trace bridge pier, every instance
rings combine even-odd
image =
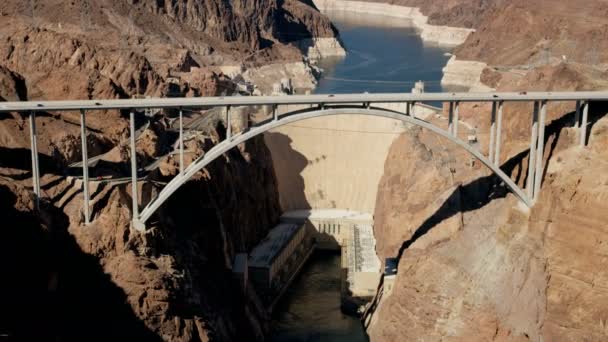
[[[411,109],[410,113],[411,117],[415,119],[416,118],[415,109],[416,102],[414,101],[410,103],[410,107]]]
[[[582,117],[582,120],[580,128],[580,146],[582,147],[586,146],[587,142],[587,133],[588,117],[589,105],[589,101],[584,101]]]
[[[536,157],[538,137],[538,126],[539,106],[539,102],[534,102],[534,107],[532,119],[531,132],[531,136],[528,163],[528,172],[526,188],[527,188],[527,194],[530,199],[533,199],[534,195],[535,188],[535,184],[534,180],[536,173],[535,174]]]
[[[83,209],[84,219],[85,225],[89,225],[90,221],[90,209],[89,202],[90,198],[89,191],[89,184],[88,151],[86,131],[86,124],[85,111],[81,109],[80,112],[81,136],[82,151],[83,173]]]
[[[536,158],[536,174],[534,180],[535,187],[533,201],[536,201],[540,193],[540,189],[542,182],[543,171],[544,153],[545,124],[546,120],[547,112],[547,101],[543,100],[540,104],[541,110],[540,108],[539,128],[537,149]]]
[[[132,218],[133,216],[132,224],[133,228],[139,231],[145,231],[145,224],[139,220],[138,192],[138,186],[137,163],[136,146],[135,115],[134,110],[131,110],[130,115],[130,136],[131,158],[132,197]]]
[[[497,104],[496,102],[492,102],[491,122],[490,131],[490,140],[489,144],[488,153],[489,161],[493,163],[494,157],[495,140],[496,136],[496,118]]]
[[[230,140],[232,138],[232,134],[231,115],[231,108],[232,107],[228,106],[226,108],[226,139]]]
[[[449,102],[449,106],[448,123],[448,132],[453,135],[454,123],[453,124],[454,118],[454,102]]]
[[[184,170],[184,147],[183,126],[183,111],[180,107],[179,114],[179,156],[180,174],[183,174]]]
[[[502,125],[503,111],[504,101],[499,101],[498,107],[497,126],[496,131],[496,135],[494,159],[494,164],[497,166],[501,165],[500,164],[501,145],[502,135],[501,133],[502,129]]]
[[[31,110],[29,118],[31,151],[32,169],[33,191],[35,195],[35,207],[37,211],[39,208],[41,192],[40,187],[39,161],[38,157],[37,140],[37,133],[35,119],[35,112]]]
[[[575,118],[573,127],[578,130],[580,127],[581,108],[581,102],[579,99],[577,102],[576,100],[576,105]]]
[[[453,130],[452,134],[456,137],[458,136],[458,132],[459,114],[459,108],[460,102],[458,101],[456,101],[454,107],[454,115]]]

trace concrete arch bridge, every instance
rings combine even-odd
[[[316,117],[339,115],[366,115],[394,119],[425,129],[445,138],[455,145],[465,150],[497,175],[520,201],[529,207],[533,205],[540,191],[543,164],[544,134],[548,103],[552,101],[570,101],[576,103],[576,117],[575,124],[579,131],[580,145],[585,146],[587,139],[589,101],[608,101],[608,92],[568,92],[558,93],[539,92],[535,93],[470,93],[374,94],[312,95],[241,97],[175,98],[113,100],[22,102],[0,102],[0,113],[7,112],[29,113],[32,160],[33,189],[38,200],[41,195],[36,133],[36,112],[79,111],[81,119],[81,137],[83,156],[83,186],[85,223],[90,223],[89,196],[88,159],[86,135],[86,116],[100,110],[118,109],[130,111],[131,181],[133,194],[138,194],[137,175],[138,168],[135,152],[135,115],[143,115],[142,110],[157,109],[179,109],[179,141],[177,149],[180,157],[180,172],[160,192],[157,196],[141,209],[136,195],[132,197],[133,228],[143,231],[146,223],[171,195],[192,177],[216,159],[237,145],[277,127]],[[232,108],[244,106],[266,107],[270,109],[267,118],[233,135],[231,124],[227,126],[226,138],[188,166],[184,165],[184,156],[182,110],[193,109],[223,107],[226,122],[231,122]],[[519,187],[499,166],[502,137],[503,106],[507,102],[534,102],[534,109],[531,114],[530,153],[526,189]],[[480,151],[458,136],[460,104],[465,102],[492,103],[492,110],[486,114],[491,126],[488,154],[484,155]],[[448,104],[449,112],[447,127],[441,127],[425,120],[416,112],[417,104],[436,103]],[[289,111],[281,111],[286,107],[293,107],[294,104],[300,109]]]

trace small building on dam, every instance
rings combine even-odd
[[[245,289],[248,281],[252,283],[258,296],[270,311],[313,252],[315,246],[314,239],[306,230],[303,224],[282,223],[269,231],[268,235],[247,255],[239,253],[235,258],[233,265],[233,273]]]

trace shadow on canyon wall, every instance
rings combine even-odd
[[[276,132],[266,132],[265,137],[266,143],[275,146],[275,152],[272,156],[275,167],[275,172],[278,184],[282,209],[286,211],[297,209],[310,209],[312,208],[306,197],[305,190],[305,182],[302,173],[309,163],[308,159],[304,155],[292,148],[292,139],[288,136],[284,134]]]
[[[24,212],[14,208],[17,198],[6,186],[0,185],[0,205],[5,223],[0,231],[0,258],[3,272],[0,287],[0,333],[10,340],[65,340],[69,341],[96,340],[144,339],[152,341],[159,339],[135,315],[126,301],[126,294],[112,282],[109,275],[105,274],[96,257],[83,253],[67,229],[69,222],[64,213],[44,202],[41,217],[31,212]]]
[[[162,206],[152,220],[157,225],[160,238],[152,238],[150,242],[154,254],[171,256],[175,259],[177,268],[187,275],[187,286],[177,290],[170,305],[176,308],[175,314],[184,319],[199,319],[204,322],[213,340],[255,341],[261,340],[268,327],[268,318],[250,290],[243,291],[234,279],[230,268],[236,253],[247,253],[266,236],[267,232],[279,222],[280,210],[277,187],[270,154],[261,136],[252,139],[238,148],[234,148],[205,167],[206,176],[196,177],[177,190],[175,194]],[[221,124],[216,128],[221,138],[225,137],[225,128]]]
[[[495,199],[507,197],[509,190],[495,174],[491,175],[479,178],[467,184],[461,184],[446,200],[437,211],[423,222],[415,231],[411,238],[403,242],[396,258],[398,264],[409,247],[439,224],[455,215],[480,209]],[[575,111],[562,116],[546,125],[544,142],[545,146],[543,175],[541,180],[543,183],[563,129],[575,126]],[[527,182],[527,162],[530,150],[526,149],[509,159],[501,165],[501,169],[523,188]],[[590,104],[587,131],[587,143],[592,128],[600,119],[608,114],[608,105],[596,102]],[[378,294],[364,315],[366,318],[375,311],[382,295],[383,281],[382,276],[378,289]],[[574,142],[578,144],[578,139]]]
[[[425,221],[415,232],[412,238],[403,243],[398,254],[398,260],[400,260],[404,252],[414,243],[441,222],[457,214],[476,210],[483,207],[495,199],[505,197],[510,192],[495,174],[476,179],[468,184],[460,185],[434,214]],[[573,127],[575,123],[575,113],[572,112],[552,121],[546,126],[544,142],[545,146],[542,182],[544,181],[550,163],[564,128]],[[524,187],[527,182],[527,162],[529,155],[529,149],[521,152],[508,160],[501,165],[501,169],[513,178],[517,184]],[[591,103],[589,113],[589,124],[587,128],[587,140],[594,125],[607,114],[608,106],[597,103]]]

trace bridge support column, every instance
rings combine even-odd
[[[84,219],[85,225],[89,225],[90,221],[90,209],[89,202],[90,198],[89,191],[89,184],[88,151],[86,131],[86,119],[84,110],[80,110],[81,137],[82,150],[83,184],[83,209]]]
[[[406,114],[407,116],[411,116],[411,107],[410,109],[411,104],[410,102],[406,102]]]
[[[137,180],[138,182],[137,167],[136,142],[135,119],[135,114],[133,110],[130,113],[130,136],[131,158],[132,197],[132,222],[133,228],[139,231],[145,231],[145,224],[140,221],[139,217],[138,194],[138,187]]]
[[[179,156],[180,174],[183,174],[184,168],[184,147],[183,126],[183,112],[181,108],[180,107],[179,114]]]
[[[411,117],[415,119],[416,117],[415,108],[416,102],[414,101],[410,103],[410,113]]]
[[[35,195],[35,207],[37,211],[39,209],[40,197],[41,195],[40,184],[39,163],[37,145],[37,134],[35,118],[35,112],[31,111],[29,118],[31,151],[32,167],[32,171],[33,191]]]
[[[577,130],[580,126],[581,107],[581,101],[579,100],[580,101],[576,101],[576,105],[575,118],[573,127]]]
[[[232,107],[228,106],[226,108],[226,139],[230,140],[232,138],[232,134],[231,115],[231,108]]]
[[[273,120],[276,121],[278,120],[278,114],[277,105],[273,105],[272,107],[273,115]]]
[[[454,127],[454,102],[449,102],[449,106],[448,123],[448,132],[452,135],[453,135]]]
[[[580,128],[580,146],[582,147],[586,146],[587,142],[587,135],[588,117],[589,105],[589,101],[585,101],[583,107],[582,120]]]
[[[534,195],[535,183],[534,181],[535,177],[535,173],[536,157],[538,137],[538,126],[539,104],[538,102],[534,102],[534,109],[532,118],[531,133],[530,147],[529,152],[528,169],[527,184],[526,183],[527,190],[527,194],[530,199],[533,199]]]
[[[490,131],[490,140],[489,144],[488,153],[489,160],[493,163],[494,158],[494,154],[496,129],[496,116],[497,104],[496,102],[492,102],[491,122]]]
[[[456,138],[458,136],[458,132],[459,114],[459,110],[460,102],[458,101],[456,101],[454,111],[453,133],[453,134]]]
[[[538,140],[536,158],[536,173],[534,179],[534,191],[533,202],[536,201],[539,195],[542,182],[543,171],[544,153],[545,121],[546,123],[547,109],[547,101],[543,100],[540,105],[541,107],[540,111],[540,115],[538,127]]]
[[[500,101],[498,105],[498,113],[497,120],[496,137],[495,146],[494,161],[495,166],[499,166],[501,161],[500,158],[501,150],[502,134],[502,123],[503,113],[504,101]]]

